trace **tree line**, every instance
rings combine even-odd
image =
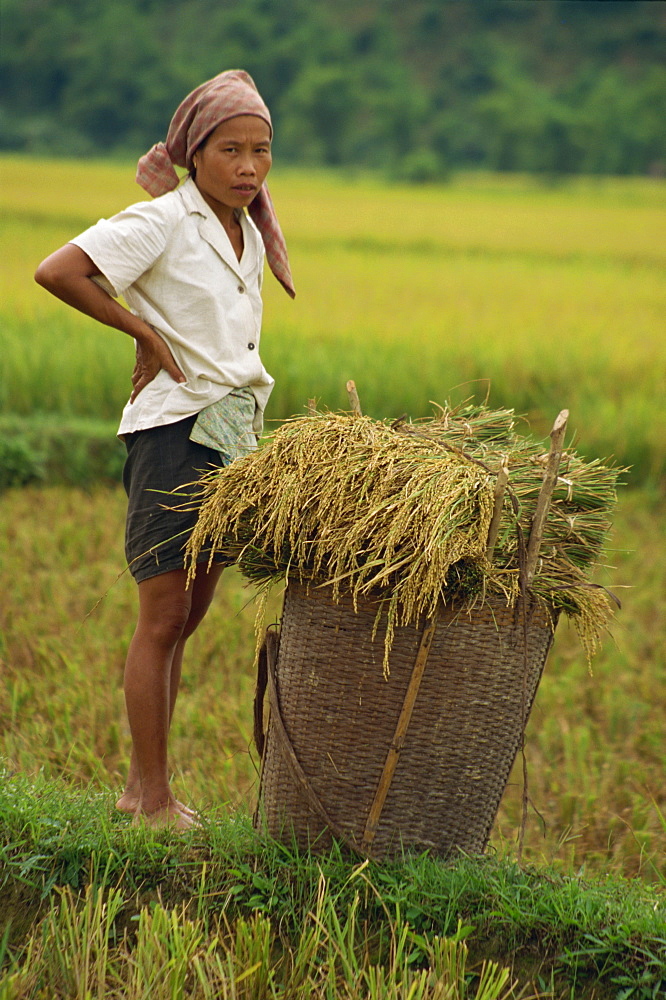
[[[661,0],[375,0],[131,0],[2,0],[0,59],[0,149],[74,156],[140,153],[164,136],[173,110],[188,90],[225,68],[244,66],[254,77],[274,116],[276,152],[282,162],[380,169],[407,180],[435,180],[461,168],[531,171],[552,175],[572,173],[663,174],[666,170],[666,4]]]

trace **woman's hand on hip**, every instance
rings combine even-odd
[[[130,399],[130,403],[134,402],[139,393],[156,377],[160,370],[164,369],[178,384],[188,381],[177,365],[166,342],[156,332],[151,329],[150,336],[143,336],[136,340],[136,359],[133,373],[131,378],[133,389]]]

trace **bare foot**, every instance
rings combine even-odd
[[[140,800],[140,793],[126,790],[116,803],[116,808],[121,812],[133,815],[138,811]],[[195,820],[198,820],[198,815],[195,810],[176,800],[175,805],[179,812]]]
[[[140,799],[140,795],[126,790],[116,802],[116,809],[123,813],[134,814],[138,807]]]
[[[177,800],[176,801],[177,808],[184,814],[188,816],[194,820],[198,822],[199,818],[198,814],[196,811]]]
[[[178,806],[178,802],[152,813],[145,813],[137,809],[134,815],[133,825],[144,825],[155,829],[170,828],[180,831],[199,828],[201,824],[192,812],[184,813]]]

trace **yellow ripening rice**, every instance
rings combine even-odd
[[[351,413],[314,413],[286,421],[258,451],[202,478],[200,516],[187,548],[192,565],[205,545],[237,564],[249,579],[267,585],[290,576],[333,586],[335,595],[348,592],[355,598],[378,594],[386,599],[390,633],[395,625],[413,623],[422,615],[432,615],[440,602],[478,603],[487,593],[501,594],[512,604],[521,590],[521,556],[542,482],[545,461],[544,444],[516,434],[513,412],[466,404],[456,409],[442,408],[431,420],[389,424]],[[588,581],[610,523],[618,471],[565,451],[549,515],[532,590],[551,605],[572,615],[589,655],[593,652],[611,613],[606,593]],[[486,550],[496,476],[502,462],[509,466],[509,486],[496,545],[490,559]]]

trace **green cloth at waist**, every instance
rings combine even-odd
[[[254,395],[247,386],[232,391],[221,399],[201,410],[190,434],[190,440],[216,450],[220,453],[226,464],[257,449],[257,439],[253,427],[256,403]]]

